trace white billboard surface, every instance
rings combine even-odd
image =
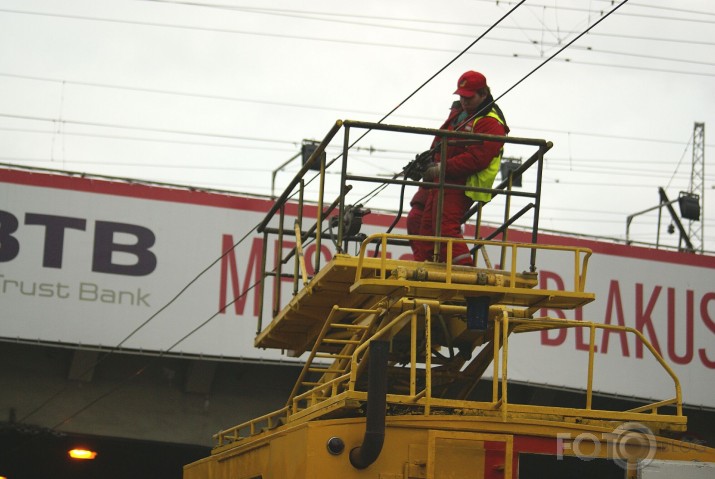
[[[272,205],[271,200],[214,193],[0,168],[0,340],[15,340],[220,357],[229,359],[290,360],[279,351],[254,349],[258,317],[258,286],[264,237],[254,229]],[[597,301],[562,317],[631,327],[641,332],[680,378],[686,404],[715,408],[715,257],[655,250],[541,234],[539,243],[583,246],[595,252],[590,259],[586,291],[595,292]],[[585,328],[513,336],[509,350],[509,378],[540,384],[585,389],[589,331]],[[596,336],[594,391],[644,398],[665,399],[674,397],[673,383],[636,336],[598,330]],[[537,259],[542,288],[567,290],[574,271],[572,258],[543,251]],[[373,213],[365,217],[366,232],[384,230],[394,218]],[[408,254],[405,249],[392,249],[393,258]],[[512,233],[509,238],[527,242],[530,238]],[[541,315],[558,316],[562,312],[542,310]],[[316,246],[309,245],[305,255],[309,259]],[[333,253],[328,240],[324,260]],[[283,292],[284,304],[291,294]]]

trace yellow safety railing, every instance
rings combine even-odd
[[[577,328],[588,328],[590,333],[588,348],[589,353],[587,374],[586,399],[586,409],[591,411],[593,396],[593,379],[595,355],[595,333],[596,329],[618,331],[633,334],[649,350],[651,354],[673,381],[675,397],[638,407],[627,411],[635,413],[649,410],[656,415],[659,408],[670,405],[676,405],[676,416],[682,416],[682,390],[678,377],[662,356],[648,340],[642,332],[632,327],[597,323],[578,320],[569,320],[558,318],[543,317],[534,319],[526,319],[505,318],[503,328],[511,324],[515,326],[526,325],[530,331],[548,329]],[[504,344],[504,356],[508,355],[508,339]]]
[[[254,435],[264,429],[272,429],[285,422],[288,412],[288,407],[284,408],[250,420],[225,430],[219,432],[213,436],[217,447],[238,441],[245,437]]]
[[[631,327],[546,317],[531,319],[511,317],[506,307],[500,316],[494,317],[492,330],[493,354],[492,396],[491,401],[479,401],[447,399],[433,396],[432,383],[432,364],[431,307],[427,304],[422,303],[414,308],[404,311],[396,316],[354,350],[348,372],[294,397],[290,405],[275,412],[265,415],[219,433],[214,436],[219,446],[242,439],[241,433],[252,435],[278,425],[283,421],[291,421],[291,416],[298,414],[311,418],[312,408],[341,395],[355,399],[364,400],[366,392],[355,389],[372,340],[385,339],[389,340],[409,326],[410,339],[409,394],[388,393],[388,403],[412,405],[422,409],[424,415],[430,415],[433,407],[456,407],[475,410],[492,411],[504,421],[508,420],[510,412],[549,416],[562,414],[600,420],[617,420],[620,414],[643,414],[642,421],[657,421],[665,416],[658,414],[659,409],[668,406],[676,406],[675,416],[682,417],[682,393],[680,383],[676,375],[658,352],[641,332]],[[511,333],[539,332],[544,329],[578,328],[590,329],[589,355],[586,379],[586,404],[584,409],[565,408],[508,403],[508,374],[509,338]],[[595,335],[596,329],[620,331],[634,335],[642,342],[674,382],[675,397],[655,402],[625,411],[592,410],[593,390]],[[422,346],[424,355],[424,369],[418,369],[418,358]],[[424,388],[417,390],[418,378],[420,374],[424,374]],[[419,327],[420,317],[424,318],[423,328]],[[419,340],[425,343],[420,347]]]
[[[425,398],[425,414],[429,414],[432,393],[431,388],[431,351],[432,347],[431,334],[431,310],[427,305],[423,305],[425,320],[424,330],[425,340],[425,388],[421,391],[416,391],[417,377],[417,343],[418,335],[417,324],[419,308],[405,311],[397,316],[370,338],[370,341],[384,338],[394,334],[403,328],[408,320],[410,324],[410,394],[408,398],[414,402],[423,397]],[[358,347],[353,354],[349,387],[351,391],[355,389],[359,368],[358,359],[364,356],[363,352],[369,347],[369,340]]]
[[[387,244],[389,240],[421,241],[436,243],[446,243],[447,255],[445,264],[446,270],[446,283],[451,283],[454,266],[452,262],[452,250],[454,244],[459,243],[474,247],[484,248],[488,246],[499,247],[511,252],[508,270],[501,265],[501,270],[507,270],[511,283],[515,285],[518,274],[518,252],[526,250],[530,255],[532,251],[559,251],[573,255],[574,274],[573,279],[573,292],[585,292],[588,262],[592,252],[589,248],[550,245],[469,239],[425,236],[411,236],[395,234],[376,233],[367,237],[361,244],[358,254],[358,262],[355,277],[355,281],[361,280],[366,259],[373,257],[367,255],[367,248],[376,243],[380,242],[379,267],[379,279],[386,279],[391,272],[388,265]]]

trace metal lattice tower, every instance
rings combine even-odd
[[[704,177],[704,154],[705,150],[704,131],[704,123],[696,123],[694,124],[693,139],[693,144],[692,165],[689,192],[700,195],[700,203],[701,207],[700,216],[700,221],[689,221],[688,234],[694,244],[694,249],[702,253],[704,248],[704,206],[705,202]]]

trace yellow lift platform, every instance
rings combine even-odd
[[[527,472],[535,456],[586,458],[579,466],[593,468],[604,461],[618,465],[623,474],[610,477],[636,477],[646,460],[715,462],[715,451],[657,435],[686,429],[679,381],[671,369],[637,329],[548,317],[534,317],[539,310],[574,310],[596,299],[585,289],[590,251],[584,248],[545,245],[538,242],[538,215],[544,154],[552,145],[542,140],[507,138],[505,142],[531,146],[537,151],[504,181],[493,189],[476,189],[505,197],[504,223],[482,238],[481,204],[467,215],[477,214],[475,238],[417,237],[381,232],[365,235],[336,218],[349,218],[348,192],[354,182],[383,182],[387,180],[348,175],[347,163],[350,130],[363,129],[441,137],[444,149],[448,141],[489,141],[492,136],[340,120],[322,141],[258,228],[266,238],[277,238],[279,251],[289,251],[268,268],[268,251],[264,251],[262,296],[267,298],[271,280],[281,285],[286,278],[293,278],[293,296],[284,302],[279,288],[273,292],[271,318],[265,328],[260,318],[255,347],[280,349],[306,359],[284,408],[216,433],[212,456],[186,467],[184,478],[254,478],[373,477],[387,479],[466,477],[493,478],[540,477]],[[590,342],[583,408],[510,403],[508,376],[509,342],[511,335],[563,328],[586,328]],[[673,397],[622,412],[593,408],[594,342],[597,329],[619,329],[643,342],[673,384]],[[558,256],[573,265],[573,274],[565,291],[540,288],[536,258],[546,253]],[[433,242],[436,253],[446,243],[447,262],[392,259],[386,254],[390,246],[406,246],[413,240]],[[314,274],[308,276],[303,246],[310,241],[319,253],[327,225],[338,230],[334,256],[323,266],[318,252],[312,262]],[[323,201],[326,172],[340,158],[340,194],[329,207]],[[509,242],[509,228],[531,213],[531,243]],[[304,204],[305,177],[316,169],[321,191],[315,206]],[[472,266],[451,265],[451,252],[456,242],[466,243],[475,258]],[[341,128],[344,132],[343,154],[328,164],[323,151]],[[513,180],[535,167],[534,192],[513,190]],[[294,224],[284,226],[286,207],[297,190],[299,197]],[[490,398],[475,395],[480,380],[491,384]],[[312,207],[316,224],[304,230],[304,213]],[[515,215],[509,210],[517,199],[528,202]],[[404,177],[386,183],[420,185]],[[357,254],[347,254],[349,242],[355,243]],[[499,254],[498,266],[493,266],[489,254]],[[615,445],[629,452],[614,456]],[[435,182],[441,193],[451,186]],[[547,466],[554,470],[566,462]]]

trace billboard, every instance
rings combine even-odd
[[[135,350],[230,359],[296,361],[276,350],[258,350],[252,346],[258,327],[261,263],[264,237],[255,230],[273,204],[270,199],[111,180],[83,178],[59,173],[26,171],[0,168],[0,341],[28,341],[84,347]],[[686,404],[715,407],[712,385],[715,381],[715,257],[657,250],[542,234],[539,243],[588,247],[594,252],[590,260],[586,290],[596,294],[596,301],[580,309],[566,313],[544,310],[541,314],[633,327],[642,333],[681,379]],[[540,384],[585,389],[589,333],[581,328],[514,336],[509,349],[509,378]],[[672,382],[635,336],[599,330],[596,335],[594,391],[663,400],[674,396]],[[573,274],[573,261],[545,252],[538,259],[540,286],[549,289],[566,289]],[[365,232],[384,230],[394,216],[374,213],[364,217]],[[306,246],[307,269],[310,274],[315,244]],[[320,250],[325,262],[334,250],[328,240]],[[405,248],[391,247],[392,257],[410,254]],[[528,242],[529,237],[512,232],[510,239]]]

